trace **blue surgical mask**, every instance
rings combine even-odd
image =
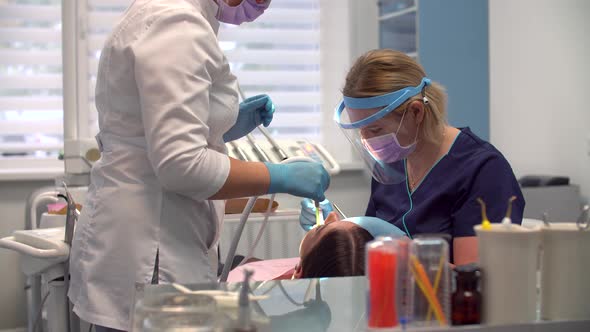
[[[218,9],[217,19],[221,22],[230,24],[239,25],[245,22],[252,22],[261,15],[268,7],[271,0],[244,0],[239,4],[235,6],[230,6],[223,0],[218,0],[219,10]]]

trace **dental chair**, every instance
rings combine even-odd
[[[561,176],[556,176],[528,175],[522,177],[518,180],[521,186],[522,192],[526,202],[524,213],[524,218],[542,220],[545,213],[547,218],[550,222],[575,222],[582,211],[582,207],[585,203],[580,193],[580,187],[575,184],[571,184],[569,177]]]

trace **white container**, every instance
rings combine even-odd
[[[553,223],[549,226],[542,229],[543,256],[541,268],[541,287],[542,301],[541,318],[547,320],[567,320],[586,319],[590,318],[590,230],[579,230],[575,223]]]
[[[537,276],[541,239],[541,232],[539,228],[529,229],[516,225],[507,226],[500,224],[492,224],[490,230],[483,230],[480,225],[474,227],[478,237],[479,257],[479,262],[482,272],[483,311],[482,322],[488,324],[503,324],[526,323],[537,320],[537,304],[539,300],[537,293]]]

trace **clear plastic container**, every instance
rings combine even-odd
[[[144,298],[138,301],[134,316],[133,331],[152,332],[158,331],[165,332],[207,332],[214,331],[216,327],[217,315],[217,308],[215,299],[211,296],[200,294],[164,293]]]
[[[444,238],[435,236],[427,236],[414,239],[410,244],[409,255],[408,259],[409,281],[408,289],[409,295],[408,305],[409,305],[411,321],[409,322],[411,326],[446,326],[450,325],[450,315],[451,311],[450,300],[450,270],[448,260],[449,254],[448,243]]]
[[[410,245],[412,241],[407,237],[402,237],[395,240],[397,252],[396,297],[396,303],[398,311],[398,318],[401,325],[404,326],[411,322],[413,313],[412,310],[410,292],[410,279],[411,277],[408,262]]]
[[[395,243],[393,239],[386,237],[380,237],[375,240],[368,243],[366,247],[366,274],[368,282],[368,291],[367,302],[368,312],[367,323],[369,328],[390,328],[398,325],[396,302],[396,294],[397,252]]]

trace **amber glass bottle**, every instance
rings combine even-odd
[[[453,325],[479,324],[481,322],[482,300],[482,296],[479,290],[480,271],[476,264],[470,264],[456,267],[455,272],[456,289],[452,296],[452,321]]]

